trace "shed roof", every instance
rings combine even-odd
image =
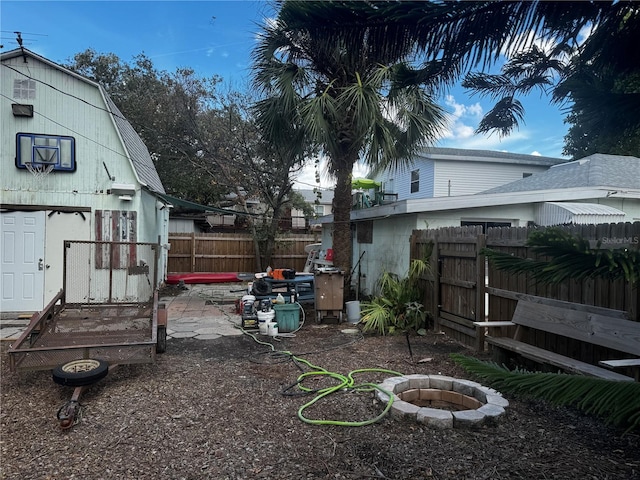
[[[151,190],[157,193],[166,193],[163,186],[148,150],[146,146],[131,124],[125,119],[123,115],[115,104],[105,92],[105,98],[114,118],[115,123],[119,131],[134,167],[140,180]]]

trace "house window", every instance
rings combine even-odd
[[[316,217],[317,216],[323,216],[324,214],[324,205],[314,205],[314,209]]]
[[[14,83],[13,96],[14,99],[27,99],[31,100],[36,98],[36,84],[35,80],[27,79],[14,79]]]
[[[373,221],[363,221],[357,223],[357,242],[363,244],[371,244],[373,240]]]
[[[410,189],[411,193],[414,193],[419,192],[419,170],[415,170],[411,171],[411,185]]]

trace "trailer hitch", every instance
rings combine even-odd
[[[77,423],[81,410],[82,405],[78,402],[80,397],[86,386],[80,386],[75,388],[71,399],[60,408],[57,413],[57,417],[60,424],[61,429],[66,430],[70,428]]]
[[[57,416],[58,420],[59,420],[61,429],[66,430],[72,427],[76,422],[77,417],[80,412],[81,406],[78,401],[69,401],[59,409]]]

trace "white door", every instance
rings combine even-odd
[[[63,286],[63,274],[64,240],[90,240],[91,230],[90,232],[91,216],[89,212],[71,212],[47,211],[46,236],[45,240],[47,260],[45,264],[44,296],[45,302],[49,302],[60,290]]]
[[[40,210],[35,212],[1,212],[0,217],[0,238],[1,260],[0,264],[1,286],[0,311],[5,312],[16,312],[37,311],[42,309],[44,305],[44,272],[45,264],[44,251],[45,212]]]

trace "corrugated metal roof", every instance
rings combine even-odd
[[[562,202],[546,202],[537,206],[536,213],[536,223],[542,226],[546,226],[570,224],[593,224],[625,222],[625,212],[606,205],[590,203]]]

